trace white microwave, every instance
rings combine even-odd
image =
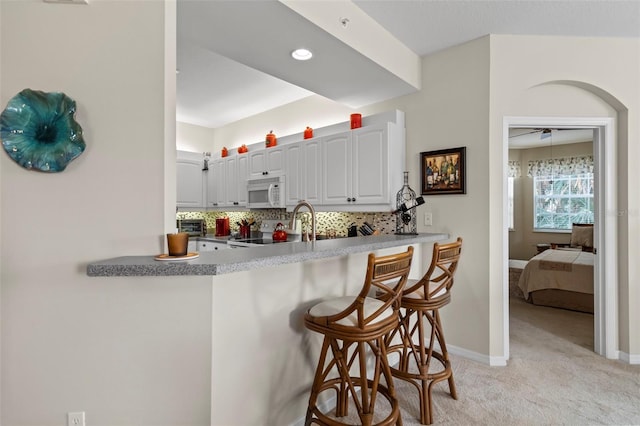
[[[285,208],[285,176],[272,176],[249,179],[247,182],[248,197],[247,198],[247,207],[256,209],[261,208]]]

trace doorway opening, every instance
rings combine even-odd
[[[617,358],[617,270],[615,261],[617,253],[616,215],[606,214],[615,210],[617,189],[616,172],[616,152],[614,120],[609,118],[513,117],[505,117],[503,124],[503,140],[504,176],[507,176],[507,165],[510,129],[525,128],[583,129],[593,131],[594,183],[594,223],[593,240],[595,249],[594,264],[594,352],[609,358]],[[508,278],[509,248],[509,231],[506,225],[503,233],[504,284],[503,289],[504,337],[505,357],[509,359],[509,282]],[[508,197],[508,183],[506,177],[503,187],[504,224],[509,224]]]

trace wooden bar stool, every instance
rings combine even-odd
[[[394,388],[383,337],[398,327],[399,298],[407,280],[413,255],[413,247],[409,247],[407,251],[402,253],[377,257],[372,252],[368,258],[368,265],[363,287],[358,295],[343,297],[322,302],[311,308],[305,316],[305,327],[324,335],[320,357],[311,390],[305,424],[336,425],[345,424],[322,413],[317,405],[319,395],[325,391],[335,392],[336,402],[335,418],[348,416],[349,397],[358,411],[359,423],[363,425],[374,425],[374,408],[379,393],[389,402],[390,414],[383,420],[375,424],[384,425],[401,424],[400,411]],[[368,296],[376,291],[384,295],[384,300]],[[382,374],[385,379],[386,386],[379,382]],[[372,366],[373,370],[367,377],[367,369]]]
[[[411,280],[406,286],[400,300],[401,306],[399,327],[389,336],[390,345],[387,349],[388,355],[397,354],[399,361],[397,367],[391,367],[393,376],[413,384],[419,392],[420,400],[420,423],[425,424],[433,424],[431,391],[434,384],[447,379],[451,396],[457,400],[457,394],[441,321],[438,310],[450,302],[453,277],[459,261],[463,239],[457,238],[456,242],[445,244],[434,243],[431,265],[425,275],[418,281]],[[399,335],[401,343],[393,344],[394,337]],[[437,341],[439,348],[435,346]]]

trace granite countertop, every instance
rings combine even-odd
[[[418,243],[427,243],[447,239],[449,235],[442,233],[422,233],[415,235],[386,235],[331,239],[308,242],[298,242],[284,243],[255,247],[240,248],[199,253],[199,257],[190,260],[172,261],[156,261],[153,255],[143,256],[124,256],[91,263],[87,267],[87,275],[98,277],[121,276],[166,276],[189,275],[217,275],[278,265],[352,254]]]

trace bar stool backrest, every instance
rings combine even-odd
[[[454,282],[454,274],[457,268],[460,257],[462,245],[462,238],[458,237],[455,242],[444,244],[435,243],[433,247],[433,251],[431,263],[428,270],[422,278],[405,289],[403,293],[403,297],[414,297],[418,296],[427,301],[433,301],[447,298]]]
[[[357,328],[364,329],[380,320],[382,314],[390,307],[397,311],[400,305],[399,299],[406,284],[412,261],[413,247],[409,246],[406,252],[384,256],[376,257],[373,253],[369,253],[366,275],[362,289],[351,305],[339,313],[327,318],[328,324],[338,325],[338,321],[355,313],[357,314]],[[383,303],[372,305],[370,295],[377,292]],[[375,306],[373,313],[366,307]]]

